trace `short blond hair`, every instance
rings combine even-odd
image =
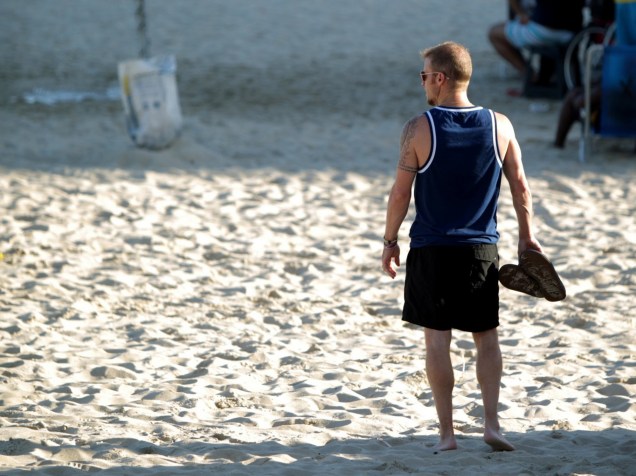
[[[472,60],[468,49],[464,46],[456,42],[448,41],[426,49],[420,52],[420,56],[424,60],[428,59],[434,70],[445,73],[450,79],[458,82],[469,83],[472,73]]]

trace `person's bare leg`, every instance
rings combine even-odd
[[[504,31],[504,22],[493,26],[489,31],[489,39],[491,43],[500,56],[510,64],[521,74],[525,74],[526,68],[526,63],[521,51],[511,44],[506,37]]]
[[[498,339],[497,328],[482,332],[472,334],[477,350],[477,378],[480,385],[484,407],[485,424],[484,441],[496,451],[511,451],[516,448],[501,435],[497,412],[502,371],[502,359]]]
[[[452,407],[452,393],[454,385],[454,377],[450,354],[451,331],[441,331],[425,328],[426,356],[426,371],[428,380],[431,387],[440,427],[440,441],[434,448],[439,451],[454,450],[457,446],[453,428]]]
[[[580,112],[582,105],[583,92],[581,88],[575,88],[569,92],[562,102],[561,108],[558,121],[554,144],[558,148],[563,148],[568,134],[571,128],[576,121],[580,120]]]

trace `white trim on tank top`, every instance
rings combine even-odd
[[[431,130],[431,144],[432,148],[429,159],[425,165],[417,173],[424,173],[430,166],[434,160],[436,149],[436,138],[435,125],[432,116],[429,111],[424,112],[427,116]],[[492,121],[491,126],[493,137],[493,146],[497,162],[500,167],[503,167],[503,162],[500,157],[496,133],[496,119],[493,111],[489,109]],[[435,108],[442,110],[454,112],[458,111],[465,112],[470,112],[484,109],[480,106],[461,108],[447,108],[440,106],[436,106]]]
[[[500,152],[499,150],[497,136],[496,117],[494,111],[488,109],[491,116],[492,122],[493,144],[494,149],[497,162],[501,169],[503,166],[503,162],[500,156]]]

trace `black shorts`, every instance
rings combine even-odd
[[[437,330],[457,329],[472,332],[481,332],[495,328],[499,325],[498,312],[499,308],[498,265],[498,252],[496,244],[482,244],[459,246],[432,246],[410,249],[407,259],[405,289],[404,294],[405,300],[402,319],[410,323]]]

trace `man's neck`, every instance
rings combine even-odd
[[[441,98],[437,105],[444,107],[472,107],[473,105],[468,99],[466,92],[465,91],[449,95],[445,97]]]

